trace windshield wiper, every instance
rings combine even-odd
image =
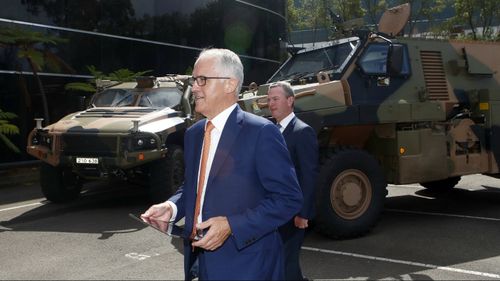
[[[284,80],[295,80],[300,78],[309,73],[311,72],[293,72],[293,73],[286,75],[280,79]]]
[[[127,99],[134,94],[129,93],[129,94],[125,96],[118,101],[117,102],[113,102],[110,106],[111,107],[116,106],[120,106],[118,105]]]

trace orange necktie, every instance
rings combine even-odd
[[[211,132],[214,128],[213,124],[209,120],[206,125],[203,144],[201,161],[200,168],[198,183],[195,210],[193,222],[193,227],[192,232],[190,238],[193,239],[196,235],[196,226],[198,218],[200,211],[203,187],[205,180],[206,169],[206,165],[208,160],[208,156],[210,148],[211,136]]]

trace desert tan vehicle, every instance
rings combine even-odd
[[[115,178],[138,181],[149,186],[151,198],[154,202],[164,201],[182,183],[184,170],[183,155],[183,138],[185,130],[192,124],[192,109],[191,88],[188,81],[189,76],[171,75],[163,77],[139,77],[136,82],[124,82],[104,81],[101,88],[92,98],[88,109],[70,114],[55,123],[42,127],[42,120],[38,118],[36,126],[28,137],[27,153],[43,161],[40,170],[40,180],[42,191],[47,199],[54,202],[65,202],[77,198],[85,181]]]
[[[405,27],[411,9],[407,4],[390,9],[381,18],[378,32],[361,31],[348,38],[315,44],[292,55],[266,83],[243,93],[239,104],[246,110],[262,116],[269,116],[265,96],[270,84],[277,81],[289,81],[296,92],[295,114],[316,130],[321,152],[321,172],[318,181],[318,196],[316,226],[320,232],[333,238],[346,238],[359,236],[370,230],[379,219],[387,192],[387,184],[402,184],[419,183],[426,188],[438,191],[453,189],[463,175],[482,174],[498,177],[500,160],[500,44],[496,43],[394,37]]]

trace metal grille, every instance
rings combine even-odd
[[[423,71],[429,100],[449,100],[449,95],[448,88],[442,60],[441,51],[420,51],[420,54]]]
[[[80,134],[76,135],[68,134],[62,135],[62,148],[64,155],[73,156],[104,156],[113,157],[117,155],[118,147],[118,138],[115,136],[89,135],[84,135]]]

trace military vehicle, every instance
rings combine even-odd
[[[184,170],[183,155],[183,138],[186,128],[192,124],[192,110],[191,87],[188,81],[190,76],[169,75],[164,77],[140,77],[133,82],[100,81],[97,93],[92,96],[88,109],[70,114],[53,124],[42,128],[42,119],[37,119],[36,128],[29,134],[27,152],[42,161],[40,169],[40,182],[43,193],[47,199],[53,202],[64,202],[75,199],[79,196],[83,183],[87,181],[114,178],[144,182],[148,185],[153,202],[163,201],[182,183]]]
[[[500,44],[495,43],[396,37],[404,27],[411,11],[408,3],[386,11],[380,21],[378,32],[356,31],[351,37],[311,45],[293,54],[264,85],[253,85],[252,89],[243,93],[239,102],[244,109],[263,116],[270,116],[265,97],[270,84],[279,81],[288,81],[293,86],[296,96],[294,113],[316,130],[320,147],[321,167],[318,186],[316,229],[331,238],[350,238],[362,235],[369,231],[379,219],[387,192],[387,184],[403,184],[420,183],[423,187],[438,191],[448,190],[454,187],[463,175],[482,174],[498,177],[500,160]]]

